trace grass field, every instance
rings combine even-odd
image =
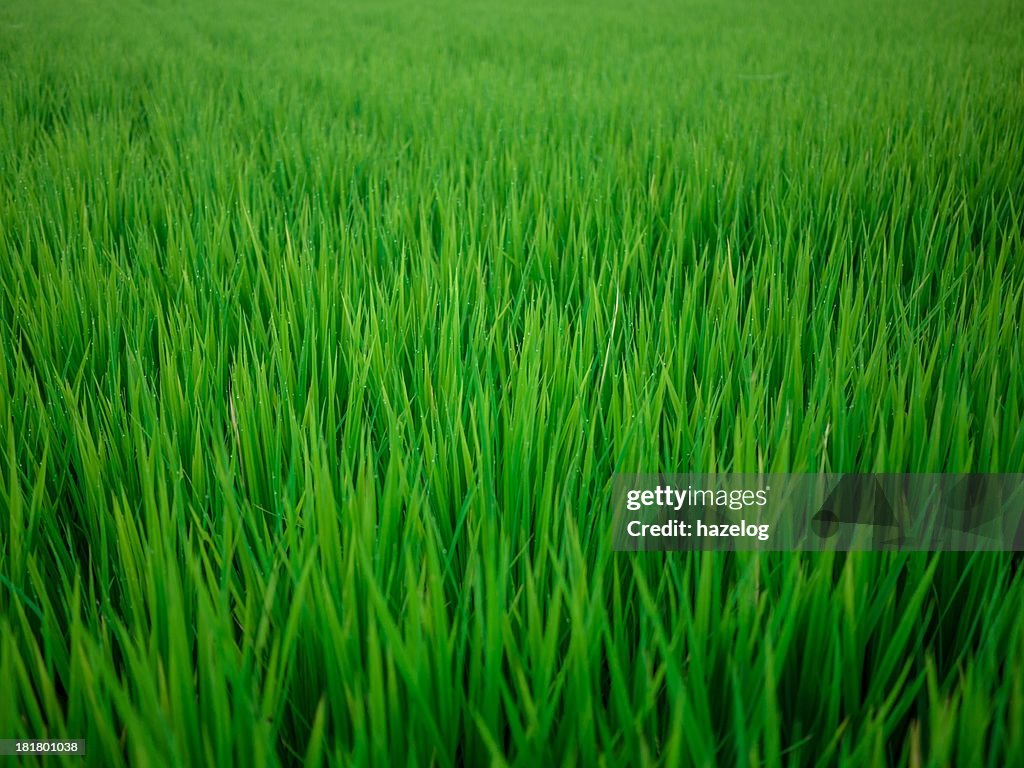
[[[1024,14],[1017,0],[702,2],[358,2],[7,0],[0,16],[0,737],[86,738],[87,758],[24,760],[29,765],[723,765],[1024,765],[1024,576],[1012,554],[614,554],[608,496],[614,472],[1024,471]]]

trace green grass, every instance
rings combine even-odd
[[[1024,16],[1014,0],[671,3],[329,2],[11,0],[0,7],[0,713],[0,737],[87,738],[89,765],[605,765],[860,764],[1002,766],[1024,763],[1024,577],[1010,554],[613,554],[609,490],[613,472],[1024,471]]]

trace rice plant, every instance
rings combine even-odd
[[[0,7],[0,618],[0,738],[85,738],[87,756],[24,758],[24,765],[1011,765],[1024,763],[1024,577],[1014,554],[613,553],[609,489],[615,472],[1024,472],[1024,16],[1014,0],[703,2],[562,2],[266,0],[9,0]]]

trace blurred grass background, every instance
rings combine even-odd
[[[0,737],[87,738],[89,765],[316,764],[1014,765],[1024,761],[1024,598],[1017,560],[1005,555],[613,555],[608,496],[613,472],[1024,471],[1024,260],[1024,19],[1017,1],[707,2],[358,2],[11,0],[0,7],[0,632]]]

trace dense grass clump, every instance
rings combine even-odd
[[[1024,579],[1011,555],[613,554],[609,494],[613,472],[1024,471],[1024,17],[1013,0],[785,2],[495,3],[9,0],[0,14],[0,737],[87,738],[89,765],[748,764],[1022,765],[1024,754]]]

